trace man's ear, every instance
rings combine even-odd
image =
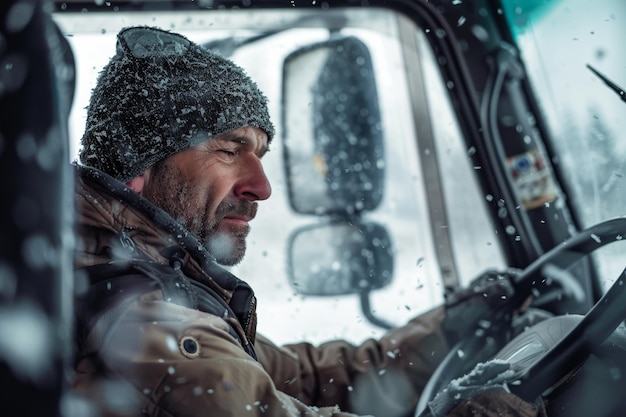
[[[128,181],[126,184],[129,188],[138,193],[141,194],[149,177],[149,172],[150,170],[148,169],[138,176]]]

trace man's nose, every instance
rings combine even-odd
[[[265,200],[269,198],[271,194],[271,185],[265,173],[260,159],[256,158],[251,158],[242,169],[242,178],[235,186],[234,192],[237,197],[241,198],[245,198],[251,201],[261,200]]]

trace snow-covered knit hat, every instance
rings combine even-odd
[[[85,132],[81,142],[79,157],[82,164],[102,170],[122,182],[127,182],[155,164],[173,154],[246,125],[263,129],[271,140],[275,132],[269,116],[266,97],[242,69],[229,60],[197,45],[181,35],[157,28],[141,26],[122,29],[117,36],[116,53],[100,74],[89,105]]]

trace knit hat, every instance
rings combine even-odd
[[[199,46],[181,35],[152,27],[129,27],[121,30],[117,36],[116,53],[100,74],[89,104],[85,132],[81,142],[79,157],[82,164],[99,169],[123,182],[127,182],[155,164],[173,154],[215,137],[245,126],[252,126],[265,130],[270,141],[275,133],[267,109],[267,99],[243,69],[221,56]]]

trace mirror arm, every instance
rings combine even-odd
[[[390,323],[383,319],[376,316],[372,310],[371,306],[370,297],[370,290],[364,290],[359,293],[361,304],[361,308],[364,315],[369,322],[373,324],[386,330],[389,330],[395,327]]]

